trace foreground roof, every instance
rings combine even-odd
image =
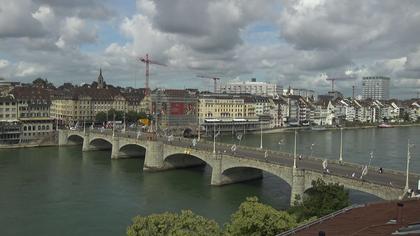
[[[420,232],[415,231],[415,229],[420,228],[420,199],[413,199],[415,200],[397,201],[391,201],[368,204],[353,208],[342,212],[330,218],[325,219],[314,224],[309,224],[305,227],[296,230],[295,233],[285,234],[284,235],[312,236],[317,235],[320,231],[324,231],[326,236],[335,235],[352,235],[356,236],[383,235],[420,235]],[[412,234],[402,234],[400,233],[405,230],[411,230]]]

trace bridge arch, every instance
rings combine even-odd
[[[79,144],[83,144],[84,138],[83,136],[76,134],[71,134],[68,136],[66,141],[69,143]]]
[[[112,141],[107,138],[101,137],[95,137],[89,140],[89,146],[93,147],[96,150],[112,149],[112,145],[113,145]]]
[[[265,163],[260,165],[241,163],[239,164],[227,166],[226,167],[222,169],[222,175],[228,178],[233,177],[231,176],[236,175],[239,173],[245,175],[244,178],[248,174],[250,174],[249,179],[253,179],[251,177],[257,178],[258,173],[262,174],[262,171],[266,172],[280,178],[280,179],[286,183],[291,187],[292,185],[292,169],[287,167],[283,167],[275,166],[277,167],[269,166],[271,165]]]
[[[119,157],[144,157],[146,153],[147,149],[146,147],[136,143],[128,143],[119,147]]]
[[[307,179],[305,185],[304,192],[312,188],[312,181],[318,178],[323,179],[325,183],[337,183],[345,188],[350,190],[354,190],[372,195],[384,200],[392,200],[397,199],[402,196],[403,190],[398,189],[392,186],[387,186],[359,180],[360,179],[354,179],[346,177],[341,177],[330,175],[323,175],[319,173],[311,173]]]
[[[213,168],[212,163],[209,162],[204,158],[199,155],[190,154],[181,152],[175,152],[168,155],[165,155],[164,160],[165,166],[167,166],[170,168],[177,168],[188,167],[199,166],[208,165],[212,170]]]

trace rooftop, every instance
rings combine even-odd
[[[287,235],[308,236],[318,235],[319,231],[324,231],[326,236],[339,235],[369,236],[370,235],[395,235],[398,229],[400,231],[411,225],[409,228],[416,228],[419,223],[420,225],[420,199],[411,199],[413,200],[397,201],[391,201],[369,204],[342,212],[336,216],[326,219],[315,224],[309,225],[305,228],[297,230],[295,234],[289,234]],[[407,235],[420,235],[420,233],[415,233],[413,234],[404,234]]]

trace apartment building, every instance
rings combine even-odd
[[[369,77],[363,77],[362,83],[363,91],[363,99],[369,99],[384,100],[388,100],[389,98],[390,77],[376,76],[371,76]]]
[[[271,83],[263,82],[259,82],[254,78],[250,81],[237,81],[231,82],[224,84],[220,84],[218,87],[217,92],[219,93],[238,94],[250,94],[262,96],[267,96],[271,97],[278,96],[279,88],[278,90],[279,85]]]
[[[54,119],[50,117],[50,108],[51,104],[50,91],[46,89],[37,87],[16,87],[10,92],[16,100],[17,104],[17,116],[20,123],[22,132],[21,139],[21,143],[30,142],[35,142],[52,137],[54,130]]]

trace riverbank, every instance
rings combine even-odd
[[[317,131],[338,130],[342,128],[347,130],[360,129],[367,129],[378,128],[379,123],[374,125],[362,126],[353,126],[333,127],[325,127],[325,129],[319,130],[312,130],[311,127],[281,127],[269,129],[263,129],[262,132],[264,134],[273,134],[277,133],[286,132],[297,130],[304,130]],[[420,123],[412,123],[408,124],[392,124],[391,128],[406,127],[420,127]],[[257,134],[261,132],[261,130],[257,131],[251,131],[247,133],[256,134]]]
[[[58,146],[58,135],[55,133],[54,133],[50,136],[48,136],[41,139],[26,143],[10,144],[0,144],[0,149],[11,149],[28,148],[41,147]]]
[[[30,148],[45,147],[58,146],[58,142],[51,142],[51,143],[33,144],[29,143],[11,144],[6,144],[8,145],[2,144],[0,145],[0,149],[15,149],[26,148]]]

